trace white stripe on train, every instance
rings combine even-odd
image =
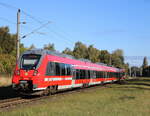
[[[83,84],[61,85],[58,86],[58,90],[60,90],[60,89],[76,88],[76,87],[82,87],[83,86]],[[46,81],[52,81],[52,79],[53,79],[53,81],[58,81],[58,80],[62,80],[62,78],[45,78],[46,79]],[[102,82],[100,81],[99,82],[90,82],[89,85],[97,85],[97,84],[101,84]],[[36,88],[36,89],[33,89],[35,92],[36,90],[45,90],[46,89],[46,87],[43,88]],[[112,80],[107,80],[107,81],[104,81],[104,83],[112,82]],[[68,79],[68,80],[72,80],[72,78],[65,78],[65,80]],[[117,80],[113,80],[113,81],[117,81]],[[64,78],[63,79],[64,79]]]
[[[57,81],[68,80],[72,80],[72,78],[44,78],[44,81]]]

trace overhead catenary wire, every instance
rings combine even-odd
[[[23,10],[22,9],[22,13],[35,21],[40,24],[44,23],[43,22],[37,19],[33,16],[29,14]]]
[[[51,28],[47,27],[46,28],[56,35],[60,37],[59,39],[60,39],[66,42],[71,45],[74,43],[71,39],[70,38],[72,38],[70,35],[70,34],[67,33],[61,30],[63,34],[60,33],[50,29]],[[36,22],[41,25],[40,27],[45,28],[43,27],[42,26],[43,24],[44,26],[43,22],[30,14],[23,10],[21,10],[23,14],[27,16]],[[19,8],[16,7],[9,4],[4,3],[0,2],[0,6],[2,6],[9,9],[14,10],[15,10],[15,11],[19,9]],[[15,25],[16,23],[13,22],[5,18],[1,17],[0,16],[0,20],[2,20],[10,23]],[[36,30],[34,30],[31,32],[23,36],[28,36],[34,33],[39,33],[37,31],[39,30],[34,29]],[[126,58],[132,60],[132,58],[130,57]],[[71,37],[69,38],[68,38],[68,34],[69,36]],[[27,27],[22,27],[25,28]],[[140,56],[135,56],[138,57]],[[63,38],[65,39],[62,39]],[[135,61],[135,58],[134,59]]]
[[[15,10],[20,9],[16,7],[9,4],[4,3],[0,2],[0,5],[7,8]]]
[[[63,40],[61,39],[64,38],[63,41],[67,42],[67,43],[71,45],[75,42],[73,42],[69,40],[61,34],[53,30],[52,30],[48,27],[46,27],[46,28],[56,35],[62,38],[59,38],[59,39]],[[37,19],[33,16],[29,14],[24,11],[22,12],[33,20],[40,24],[42,24],[42,20],[41,22],[39,19]]]
[[[40,26],[39,28],[35,29],[31,32],[27,34],[20,38],[22,39],[36,32],[42,28],[43,28],[52,22],[47,22],[47,23]]]
[[[69,39],[65,36],[55,31],[53,31],[49,28],[47,27],[45,27],[49,30],[51,30],[51,32],[60,37],[59,39],[60,39],[66,42],[71,45],[75,43],[73,41]],[[31,15],[25,11],[23,10],[21,10],[23,14],[27,16],[33,20],[41,25],[43,25],[43,22],[40,20]],[[1,6],[9,8],[9,9],[18,10],[19,8],[13,6],[5,3],[0,2],[0,4]],[[32,32],[31,32],[32,34],[34,33]],[[62,39],[63,38],[65,39]]]
[[[16,23],[9,20],[5,18],[1,17],[0,16],[0,20],[2,20],[9,23],[16,25]]]
[[[31,15],[23,10],[21,10],[22,13],[30,18],[41,25],[43,24],[43,22]],[[59,33],[51,30],[51,32],[60,37],[59,39],[60,39],[68,43],[72,45],[73,43],[73,42],[69,40],[61,34],[57,34]],[[0,2],[0,6],[1,5],[10,9],[16,10],[20,8],[15,7],[11,5]],[[49,31],[51,29],[47,27],[46,27]],[[30,34],[33,33],[32,31]],[[64,38],[66,39],[61,39]],[[68,42],[68,41],[69,41],[70,42]]]

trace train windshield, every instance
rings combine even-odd
[[[21,63],[21,69],[28,70],[36,69],[37,66],[41,57],[41,55],[31,54],[26,54],[22,56]]]

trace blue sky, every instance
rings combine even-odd
[[[0,2],[6,3],[18,8],[24,11],[33,16],[38,20],[45,24],[48,20],[49,21],[53,22],[45,28],[43,28],[36,33],[32,34],[21,40],[27,48],[33,43],[37,48],[42,48],[44,44],[50,43],[54,43],[57,50],[61,51],[65,49],[66,47],[73,48],[75,42],[80,41],[88,45],[93,44],[96,48],[101,49],[105,49],[111,52],[119,48],[123,50],[125,56],[150,56],[150,44],[149,46],[150,40],[150,13],[149,15],[150,9],[150,0],[1,0]],[[16,16],[17,9],[11,7],[7,8],[0,5],[0,26],[6,26],[6,25],[10,27],[10,32],[15,33],[16,31]],[[21,21],[26,21],[27,24],[21,26],[21,36],[25,35],[29,33],[34,29],[40,27],[40,24],[26,15],[21,11]],[[4,18],[10,21],[2,20]],[[140,59],[140,63],[142,62]]]

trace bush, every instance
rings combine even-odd
[[[3,74],[12,74],[14,68],[16,63],[16,58],[14,56],[7,54],[0,54],[0,73]]]

